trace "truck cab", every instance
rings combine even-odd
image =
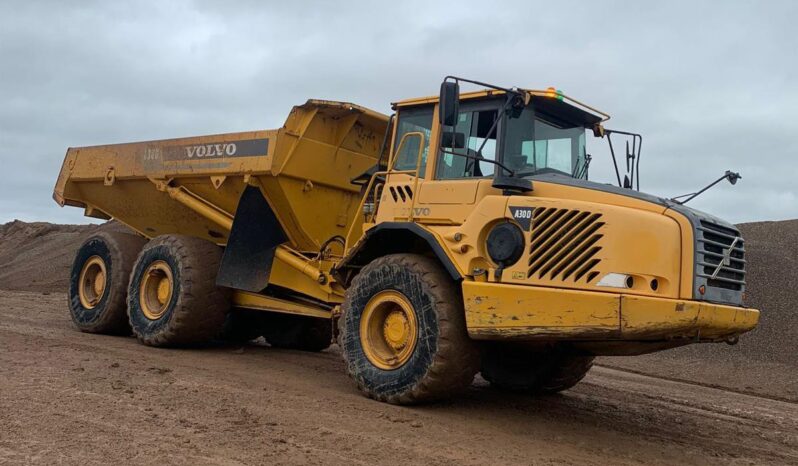
[[[362,232],[357,224],[350,233],[348,255],[341,265],[365,263],[397,245],[397,252],[412,246],[441,262],[461,288],[466,326],[470,339],[520,343],[528,347],[564,346],[594,355],[640,354],[696,342],[736,342],[738,335],[756,326],[758,311],[742,307],[745,282],[744,242],[734,225],[671,200],[639,192],[639,135],[603,128],[610,116],[554,90],[492,89],[459,94],[459,83],[443,83],[440,96],[396,102],[389,156],[364,195]],[[586,152],[587,137],[610,138],[629,137],[633,148],[627,152],[628,173],[614,185],[588,181],[590,157]],[[380,244],[379,253],[368,244]]]

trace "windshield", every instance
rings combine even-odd
[[[504,156],[503,163],[511,169],[515,171],[518,176],[530,175],[542,171],[557,171],[572,176],[577,173],[585,173],[581,169],[585,162],[585,130],[583,126],[571,127],[559,127],[546,121],[540,116],[536,116],[531,106],[527,106],[518,118],[507,118],[506,123],[504,141]]]

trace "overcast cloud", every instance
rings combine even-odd
[[[388,114],[392,100],[436,93],[442,77],[451,74],[512,86],[543,88],[553,85],[613,116],[607,127],[643,133],[641,189],[669,197],[695,190],[732,168],[744,177],[735,187],[724,183],[690,204],[735,222],[798,218],[798,80],[798,1],[736,2],[444,2],[306,2],[298,0],[278,3],[181,1],[123,2],[2,1],[0,8],[0,223],[14,219],[85,223],[81,209],[58,208],[50,196],[66,147],[280,127],[292,106],[311,98],[351,101]],[[595,158],[590,177],[609,182],[614,179],[603,140],[588,145]]]

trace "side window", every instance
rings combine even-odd
[[[498,127],[491,130],[498,113],[496,109],[474,110],[462,109],[458,117],[458,121],[454,129],[455,139],[463,141],[464,147],[447,148],[440,151],[440,157],[436,172],[436,179],[452,179],[472,177],[485,177],[492,176],[494,171],[494,165],[477,159],[495,160],[496,156]],[[481,156],[477,151],[482,148]],[[465,157],[456,154],[461,154],[469,156]]]
[[[397,150],[402,139],[405,134],[413,132],[421,132],[424,136],[422,154],[422,158],[419,176],[423,178],[426,165],[430,142],[433,114],[433,106],[407,109],[399,112],[397,130],[394,151]],[[393,168],[397,170],[415,170],[416,166],[420,140],[418,137],[409,136],[401,149],[401,152],[396,154]]]

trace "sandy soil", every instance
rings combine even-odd
[[[386,405],[363,398],[346,377],[336,348],[316,354],[276,350],[263,345],[223,346],[190,350],[165,350],[141,346],[132,338],[80,334],[69,321],[65,294],[0,291],[0,464],[26,463],[103,464],[122,462],[145,464],[456,464],[798,464],[798,404],[600,367],[595,368],[581,385],[558,396],[536,399],[494,391],[478,378],[466,394],[447,403],[411,408]]]

